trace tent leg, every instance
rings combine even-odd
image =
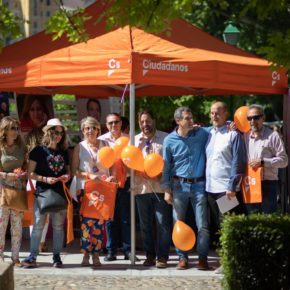
[[[283,134],[286,151],[289,157],[290,151],[290,90],[289,88],[288,94],[284,95],[283,102]],[[284,184],[283,191],[282,193],[281,191],[282,199],[284,202],[283,207],[282,209],[284,213],[289,213],[290,202],[289,198],[290,180],[290,168],[289,166],[285,169],[286,171],[286,180]]]
[[[131,170],[130,173],[131,177],[130,184],[130,202],[131,224],[131,265],[135,265],[136,243],[135,244],[136,239],[135,238],[136,234],[135,231],[136,227],[135,214],[135,201],[134,182],[135,176],[134,174],[134,170]],[[130,108],[129,112],[130,114],[129,118],[130,122],[130,144],[133,145],[135,144],[135,84],[130,84]]]

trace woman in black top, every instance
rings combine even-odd
[[[31,179],[35,179],[37,181],[35,194],[37,195],[49,189],[51,189],[64,196],[64,192],[62,182],[67,182],[70,178],[70,174],[67,150],[66,133],[66,129],[62,124],[59,119],[55,118],[49,120],[43,129],[44,135],[41,144],[35,147],[29,154],[28,175]],[[32,268],[37,266],[36,261],[40,241],[43,228],[45,224],[46,214],[41,214],[36,200],[35,199],[34,210],[34,221],[33,230],[31,236],[31,253],[22,263],[24,267]],[[60,210],[55,212],[51,212],[50,215],[52,221],[53,235],[53,267],[61,267],[62,265],[60,254],[62,248],[64,237],[64,231],[63,227],[66,216],[66,210]]]

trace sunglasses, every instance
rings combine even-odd
[[[95,130],[99,131],[100,129],[94,126],[90,127],[85,127],[84,130],[88,132],[88,131],[92,130],[93,131],[97,131]]]
[[[253,121],[251,120],[257,121],[264,115],[255,115],[253,116],[248,116],[247,119],[249,121]]]
[[[9,129],[15,131],[19,131],[19,127],[13,126]]]
[[[54,135],[59,136],[63,136],[64,132],[63,131],[53,130],[52,130],[54,134]]]
[[[112,124],[116,125],[120,123],[120,121],[113,121],[106,123],[111,126],[112,125],[114,125]]]

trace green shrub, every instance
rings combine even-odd
[[[262,215],[240,216],[226,216],[222,222],[221,247],[220,253],[224,276],[223,283],[224,289],[231,290],[245,290],[258,289],[281,290],[290,289],[290,216],[280,215]]]

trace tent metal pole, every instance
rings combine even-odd
[[[136,241],[135,237],[136,235],[135,231],[136,227],[135,222],[136,224],[135,217],[135,202],[134,181],[134,170],[130,170],[131,179],[130,180],[130,202],[131,224],[131,255],[130,259],[131,261],[131,265],[135,265],[136,249],[135,241]],[[129,108],[130,108],[129,112],[130,116],[129,115],[130,127],[130,144],[133,145],[135,144],[135,84],[130,84],[130,104]]]
[[[287,153],[289,157],[290,151],[290,88],[288,88],[288,94],[283,95],[283,132],[284,142]],[[286,176],[284,182],[282,182],[283,187],[281,188],[283,189],[281,193],[282,197],[281,196],[282,204],[282,210],[285,214],[290,212],[290,199],[289,195],[290,183],[290,170],[289,166],[282,171],[284,172]]]

